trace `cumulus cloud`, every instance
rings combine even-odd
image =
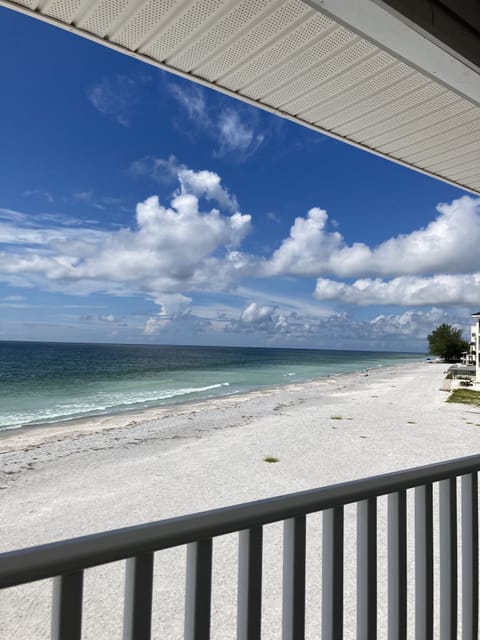
[[[203,197],[231,210],[235,203],[234,199],[222,185],[217,175],[206,171],[194,172],[185,168],[179,177],[180,185],[167,207],[161,204],[157,196],[153,196],[138,204],[136,210],[135,227],[114,231],[58,226],[22,226],[22,216],[17,216],[15,225],[12,219],[0,220],[0,242],[6,246],[0,253],[0,278],[19,286],[37,286],[51,290],[61,290],[81,294],[103,291],[116,295],[143,293],[163,305],[162,299],[186,291],[201,289],[207,291],[227,289],[235,282],[236,275],[245,263],[243,255],[236,249],[250,229],[251,217],[236,211],[223,214],[216,208],[201,210],[198,198]]]
[[[224,327],[225,331],[240,334],[250,334],[270,345],[289,343],[301,346],[330,348],[333,343],[339,348],[357,348],[361,344],[363,348],[382,349],[402,349],[424,350],[427,336],[435,327],[444,322],[464,330],[468,329],[465,316],[434,307],[428,310],[411,310],[396,314],[378,315],[370,320],[358,320],[346,312],[336,312],[321,316],[295,312],[288,312],[275,306],[250,303],[240,311],[237,318],[231,319]]]
[[[184,86],[172,81],[168,86],[172,94],[194,127],[210,137],[216,144],[214,152],[215,157],[233,156],[238,160],[244,160],[251,156],[262,144],[265,140],[265,133],[258,130],[258,115],[254,110],[244,106],[238,105],[234,108],[230,107],[224,108],[216,103],[207,101],[206,91],[200,86]]]
[[[247,338],[254,336],[271,343],[311,346],[378,347],[392,335],[396,340],[425,339],[434,322],[453,321],[438,307],[478,307],[480,291],[480,200],[468,196],[440,206],[433,222],[409,234],[393,237],[373,248],[361,243],[349,245],[323,208],[314,207],[294,221],[289,234],[267,259],[244,252],[241,245],[252,227],[251,217],[241,212],[236,199],[214,171],[194,171],[171,156],[167,159],[146,157],[131,165],[131,173],[166,182],[177,180],[170,197],[163,204],[155,194],[138,203],[131,226],[111,229],[56,215],[33,216],[0,208],[0,279],[15,287],[31,287],[80,296],[102,291],[115,296],[143,295],[159,305],[160,312],[141,322],[145,336],[207,331],[234,332]],[[281,286],[273,296],[256,292],[252,279],[286,277],[317,279],[314,295],[317,299],[353,305],[381,305],[434,306],[435,310],[412,310],[398,315],[378,316],[371,321],[356,321],[347,313],[331,313],[334,304],[322,309],[314,300],[291,305]],[[193,302],[198,293],[237,293],[246,304],[241,311],[215,317],[199,311]],[[118,320],[107,313],[96,321],[115,324]],[[76,195],[83,203],[92,200],[92,193],[87,191]],[[201,100],[193,109],[201,110]]]
[[[287,317],[277,312],[277,308],[266,305],[259,305],[254,301],[242,310],[238,321],[235,326],[240,329],[253,329],[257,331],[263,331],[271,333],[279,332],[283,332],[288,328]]]
[[[305,218],[297,217],[289,235],[264,265],[263,270],[266,275],[295,275],[312,276],[333,275],[341,277],[424,275],[436,273],[455,274],[480,272],[480,200],[465,195],[449,204],[437,205],[438,216],[429,225],[412,233],[393,237],[373,248],[362,243],[346,244],[342,235],[337,231],[329,231],[327,227],[328,217],[326,211],[316,208],[311,209]]]
[[[296,218],[291,228],[289,237],[284,240],[281,245],[274,253],[272,257],[264,266],[265,275],[290,275],[313,276],[330,271],[330,258],[344,246],[344,240],[340,233],[326,231],[328,216],[325,210],[316,207],[309,210],[306,218],[300,217]]]
[[[233,211],[238,210],[238,203],[235,197],[230,194],[227,189],[222,186],[220,177],[214,172],[206,170],[198,171],[194,171],[183,166],[178,172],[178,179],[180,183],[180,194],[192,194],[199,198],[203,196],[209,200],[216,201],[222,208]]]
[[[402,276],[386,281],[379,278],[373,279],[359,279],[351,284],[323,278],[318,279],[315,290],[315,297],[322,300],[335,300],[356,305],[370,305],[375,304],[413,306],[437,305],[458,306],[478,306],[480,299],[480,273],[463,275],[449,275],[441,274],[428,277]]]
[[[148,318],[144,328],[144,334],[148,336],[183,333],[188,330],[193,334],[203,333],[206,329],[211,328],[212,324],[208,319],[201,318],[194,314],[191,307],[192,299],[186,296],[175,294],[161,296],[161,311],[156,315]]]
[[[420,340],[425,340],[428,334],[437,326],[442,323],[446,323],[461,329],[465,329],[465,317],[455,315],[435,307],[427,311],[409,311],[399,314],[380,315],[369,321],[373,337],[383,338],[392,336],[397,338],[404,337],[408,339],[413,338]]]
[[[220,176],[214,172],[206,170],[194,171],[183,164],[179,163],[174,155],[170,155],[167,159],[155,158],[150,156],[134,161],[130,167],[130,174],[135,175],[147,175],[159,183],[179,182],[179,189],[176,193],[191,193],[199,198],[204,197],[208,200],[215,201],[221,208],[232,211],[238,210],[238,203],[235,196],[229,193],[228,189],[222,185]]]

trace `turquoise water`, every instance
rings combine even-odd
[[[133,345],[0,342],[0,429],[10,429],[28,425],[43,424],[90,416],[117,413],[241,392],[263,387],[305,381],[375,367],[421,360],[421,354],[378,352],[256,348]]]

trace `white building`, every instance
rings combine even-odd
[[[475,366],[476,362],[477,342],[477,324],[472,324],[470,328],[470,333],[469,350],[462,352],[461,361],[462,364],[465,365]]]
[[[480,311],[471,315],[474,319],[475,323],[471,328],[471,337],[470,350],[474,358],[474,362],[476,369],[476,385],[480,387]]]

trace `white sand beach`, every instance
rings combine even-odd
[[[0,437],[0,552],[8,550],[292,492],[472,454],[480,451],[480,409],[445,403],[446,393],[440,390],[446,365],[421,362],[332,377],[312,382],[151,410],[142,414],[104,418],[72,424],[9,432]],[[121,638],[124,563],[86,571],[84,639]],[[0,592],[0,638],[7,640],[49,638],[50,585],[39,583]],[[185,549],[157,553],[152,637],[182,638]],[[235,638],[236,538],[230,535],[214,544],[214,585],[212,611],[212,638]],[[265,526],[264,597],[263,627],[265,638],[280,638],[281,574],[281,542],[279,525]],[[307,637],[317,637],[320,615],[319,516],[312,516],[307,533]],[[354,637],[355,603],[348,598],[349,589],[353,589],[355,567],[346,564],[345,638]],[[346,517],[346,556],[354,552],[354,519]],[[379,589],[380,627],[384,617],[385,599]],[[379,538],[379,575],[385,565]],[[280,459],[272,465],[263,460],[268,455]]]

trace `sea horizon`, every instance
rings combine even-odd
[[[8,340],[0,340],[0,431],[68,422],[84,418],[113,415],[252,391],[256,389],[311,381],[325,377],[418,360],[426,355],[421,353],[387,351],[269,347],[237,347],[194,345],[167,345]]]
[[[261,346],[224,344],[226,345],[206,344],[182,343],[157,343],[135,342],[84,341],[82,340],[69,341],[63,340],[53,340],[9,339],[1,338],[0,344],[5,343],[47,344],[76,345],[93,345],[126,346],[165,347],[172,348],[179,347],[233,349],[270,349],[281,350],[312,351],[343,351],[365,353],[387,353],[410,354],[428,357],[428,351],[417,352],[408,350],[374,349],[348,349],[343,347],[329,348],[324,347],[280,346]]]

